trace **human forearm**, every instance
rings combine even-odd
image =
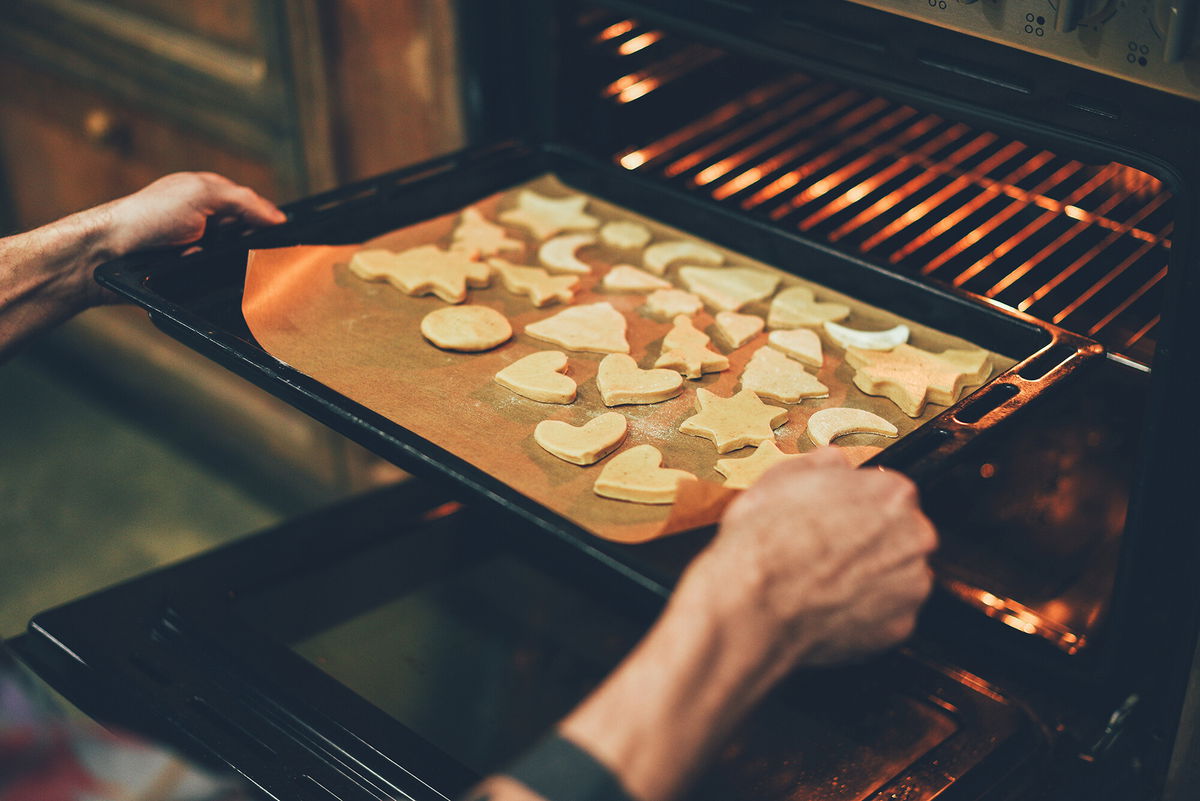
[[[774,634],[761,616],[739,610],[742,600],[733,594],[708,598],[685,581],[654,628],[605,683],[561,723],[558,731],[612,769],[628,792],[639,801],[664,801],[675,797],[711,758],[730,732],[781,676],[783,663],[774,652]]]
[[[95,267],[114,256],[108,207],[103,206],[79,213],[26,233],[0,239],[0,361],[4,360],[27,338],[66,319],[89,305],[96,295],[91,275]]]

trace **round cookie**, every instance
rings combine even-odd
[[[491,349],[508,340],[512,335],[512,328],[505,316],[487,306],[465,305],[441,308],[427,314],[421,321],[420,328],[422,335],[437,347],[447,350],[474,352]]]

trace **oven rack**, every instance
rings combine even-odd
[[[578,35],[589,47],[600,100],[646,119],[644,107],[670,91],[673,124],[649,134],[632,124],[616,138],[631,141],[611,155],[622,167],[704,196],[780,227],[859,254],[875,263],[933,280],[1092,338],[1139,364],[1149,365],[1153,358],[1175,218],[1171,194],[1151,175],[1118,163],[1091,164],[840,84],[799,73],[761,75],[726,52],[697,42],[679,42],[661,29],[618,14],[592,10],[577,17]],[[744,86],[728,97],[715,93],[699,103],[680,104],[680,88],[689,82],[709,85],[714,70],[745,75]]]

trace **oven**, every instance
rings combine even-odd
[[[188,257],[135,259],[102,268],[102,281],[142,304],[162,329],[422,478],[292,523],[38,616],[17,646],[25,659],[88,712],[163,739],[208,762],[238,771],[271,798],[450,798],[530,744],[615,663],[646,626],[685,564],[712,535],[703,529],[633,546],[608,543],[570,526],[490,476],[269,356],[247,330],[240,303],[248,247],[349,243],[455,208],[546,170],[584,190],[772,264],[787,264],[835,289],[969,336],[1017,361],[1014,368],[878,460],[914,475],[944,540],[935,562],[939,585],[910,646],[864,665],[795,675],[744,725],[696,796],[805,799],[1194,798],[1200,783],[1200,607],[1193,587],[1200,565],[1188,456],[1198,445],[1191,400],[1200,363],[1191,342],[1200,287],[1195,241],[1200,183],[1200,11],[1190,2],[879,0],[875,2],[527,2],[457,4],[462,100],[472,146],[465,151],[295,203],[280,230],[216,234]]]

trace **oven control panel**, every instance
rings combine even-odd
[[[1200,99],[1200,0],[849,0],[864,5],[1019,48],[1086,68],[1194,99]]]

